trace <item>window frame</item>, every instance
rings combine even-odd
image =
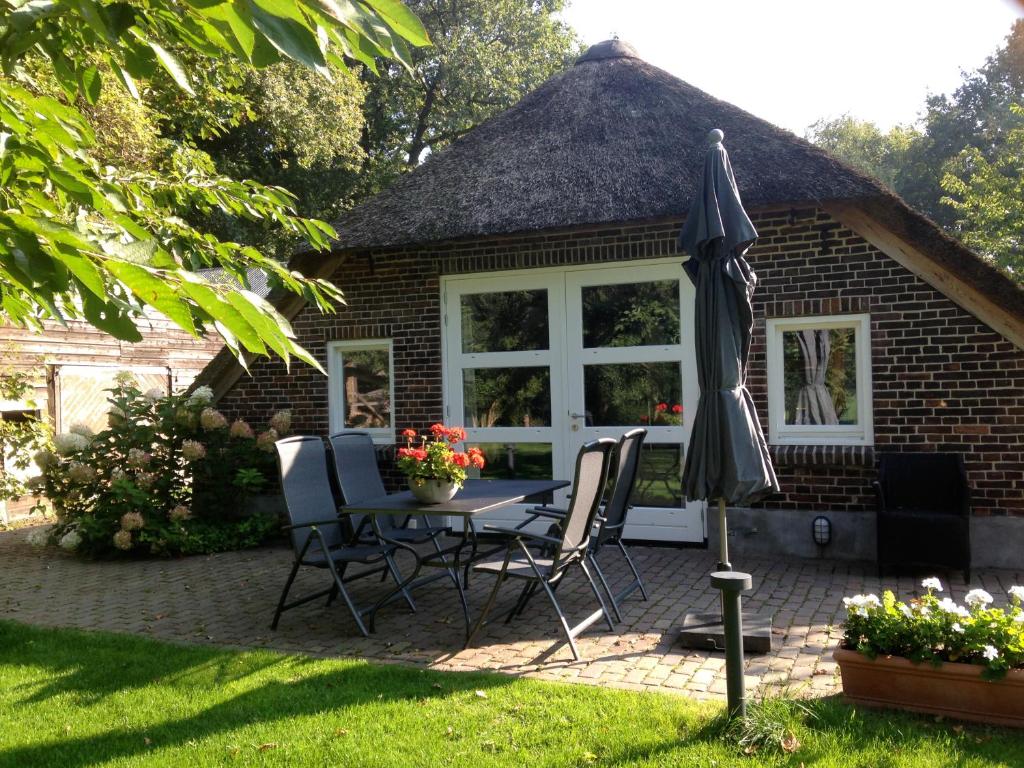
[[[344,431],[364,431],[370,434],[375,444],[389,445],[395,443],[395,389],[393,339],[359,339],[357,340],[336,340],[327,343],[328,395],[328,426],[331,434]],[[344,423],[344,416],[346,409],[343,372],[344,368],[344,356],[345,352],[378,351],[386,348],[388,355],[389,395],[390,407],[389,411],[390,423],[388,427],[361,429],[346,427]]]
[[[873,397],[871,370],[871,335],[870,314],[854,314],[771,318],[766,320],[766,360],[769,420],[769,443],[780,445],[842,445],[871,446],[874,442],[872,401]],[[785,420],[785,394],[783,332],[810,330],[853,329],[855,336],[855,360],[858,425],[786,425]]]

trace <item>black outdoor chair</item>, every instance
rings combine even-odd
[[[353,535],[349,522],[339,517],[331,487],[324,444],[320,437],[296,436],[276,441],[280,479],[290,524],[284,528],[289,532],[294,553],[294,561],[276,609],[271,628],[276,629],[283,612],[326,595],[328,606],[340,594],[364,637],[369,635],[362,617],[373,608],[358,608],[344,586],[351,581],[380,573],[386,577],[389,573],[400,585],[401,579],[393,557],[396,546],[377,543],[351,543]],[[332,578],[331,587],[288,603],[287,598],[299,569],[304,566],[327,570]],[[352,563],[378,566],[345,578],[346,568]]]
[[[880,456],[879,476],[874,485],[877,496],[877,548],[879,577],[885,567],[910,568],[948,568],[962,571],[966,582],[970,581],[971,550],[970,545],[970,502],[966,471],[962,457],[958,454],[944,453],[887,453]]]
[[[331,447],[335,476],[344,504],[353,504],[386,495],[376,458],[376,451],[369,433],[360,431],[347,431],[330,435],[328,439]],[[452,527],[431,525],[427,516],[419,516],[418,521],[421,527],[409,527],[409,517],[399,519],[390,515],[378,515],[376,521],[377,529],[384,539],[410,547],[430,542],[435,552],[419,552],[420,567],[444,568],[457,587],[464,602],[458,573],[449,557],[461,542],[445,547],[440,542],[441,537],[452,534]],[[366,516],[350,515],[359,544],[380,541]]]
[[[597,516],[597,534],[592,538],[587,557],[609,599],[616,621],[622,621],[619,604],[639,588],[643,600],[648,600],[646,589],[640,574],[622,540],[626,520],[637,479],[642,446],[647,434],[646,429],[635,429],[627,432],[620,438],[613,463],[616,470],[611,496]],[[616,545],[633,575],[633,580],[620,592],[616,594],[611,589],[596,557],[605,545]],[[548,517],[560,520],[564,519],[565,511],[545,506],[535,507],[528,520],[516,527],[522,527],[540,517]],[[549,535],[557,535],[557,524],[549,531]]]
[[[579,661],[580,655],[574,638],[603,617],[610,630],[614,628],[605,603],[587,565],[587,554],[591,544],[591,535],[608,476],[612,451],[617,443],[612,439],[605,438],[586,443],[579,452],[576,463],[575,484],[566,514],[561,523],[558,537],[489,525],[484,526],[485,531],[504,535],[508,538],[503,559],[484,560],[473,565],[473,571],[495,574],[496,581],[480,616],[466,642],[467,648],[485,624],[504,579],[515,578],[526,582],[515,605],[506,615],[508,621],[520,613],[537,589],[542,588],[554,607],[574,658]],[[554,593],[571,566],[576,566],[583,572],[601,608],[574,626],[570,625]],[[532,544],[550,545],[546,553],[533,553],[528,547]]]

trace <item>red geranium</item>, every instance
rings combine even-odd
[[[672,410],[673,414],[681,414],[683,411],[683,406],[679,404],[673,405]]]
[[[472,448],[465,452],[456,452],[453,445],[466,439],[466,430],[461,427],[448,427],[440,423],[430,426],[429,435],[419,436],[415,430],[405,429],[401,433],[406,439],[406,446],[397,450],[397,463],[400,470],[410,478],[410,482],[420,485],[425,481],[433,479],[448,480],[460,487],[466,478],[466,469],[471,465],[481,469],[485,463],[482,451],[478,448]],[[414,441],[419,443],[419,447],[414,447]]]
[[[649,420],[649,416],[645,414],[639,416],[639,421],[643,423],[647,423]]]
[[[659,412],[664,412],[668,410],[668,405],[664,402],[660,402],[655,406],[655,410]]]
[[[470,462],[470,457],[466,453],[462,452],[457,452],[453,454],[452,459],[453,462],[460,467],[465,468],[469,466]]]
[[[447,434],[447,438],[450,443],[454,444],[465,440],[466,436],[465,430],[461,427],[456,426],[448,429]]]
[[[414,429],[408,428],[403,430],[401,434],[409,440],[417,438],[417,433]]]

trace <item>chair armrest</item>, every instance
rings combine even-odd
[[[343,522],[338,518],[334,518],[334,519],[315,521],[304,523],[287,525],[282,527],[282,530],[286,531],[336,524],[334,525],[339,525]]]
[[[529,514],[533,516],[538,516],[556,519],[564,519],[568,511],[562,509],[546,507],[540,506],[542,507],[535,507]]]
[[[519,529],[513,529],[487,524],[483,525],[484,531],[502,534],[514,539],[527,538],[532,540],[541,541],[552,544],[560,545],[562,540],[556,538]]]

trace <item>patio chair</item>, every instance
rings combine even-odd
[[[328,439],[330,444],[336,481],[345,504],[352,504],[387,495],[379,470],[372,438],[368,432],[348,431],[331,434]],[[409,517],[399,520],[389,515],[378,515],[375,523],[384,540],[403,544],[409,546],[430,543],[436,551],[421,554],[420,566],[444,568],[461,591],[460,579],[448,557],[456,547],[444,548],[438,539],[452,532],[452,527],[431,525],[426,515],[420,516],[418,521],[422,527],[408,527]],[[365,516],[351,515],[353,525],[359,544],[380,541]]]
[[[339,517],[331,487],[324,444],[320,437],[294,436],[275,442],[278,459],[281,486],[290,523],[284,528],[290,535],[294,556],[293,564],[277,606],[271,626],[276,631],[282,612],[324,596],[328,597],[328,606],[340,594],[363,637],[369,634],[361,617],[373,609],[357,607],[345,586],[351,581],[380,573],[389,574],[401,585],[401,578],[393,558],[396,546],[377,543],[350,543],[353,537],[349,521]],[[288,603],[287,597],[298,572],[303,566],[327,570],[333,583],[328,588]],[[379,566],[347,577],[343,574],[352,563]]]
[[[495,574],[496,581],[484,607],[466,642],[467,647],[484,626],[503,582],[510,577],[525,582],[516,604],[507,614],[508,620],[516,616],[538,589],[543,589],[554,608],[575,660],[581,659],[575,638],[598,620],[604,618],[610,630],[614,628],[605,603],[587,565],[587,554],[591,544],[591,535],[609,473],[611,453],[617,443],[608,437],[584,444],[577,457],[575,475],[576,481],[565,517],[561,522],[558,538],[520,529],[486,525],[484,531],[507,536],[504,559],[484,560],[473,565],[473,571]],[[584,574],[601,608],[574,626],[570,626],[554,592],[569,570],[575,566]],[[551,545],[547,554],[530,552],[530,543]]]
[[[623,542],[623,533],[638,475],[640,452],[648,431],[644,429],[635,429],[627,432],[620,438],[614,460],[616,470],[613,488],[608,502],[602,507],[597,516],[597,532],[592,538],[587,557],[609,599],[616,621],[623,621],[618,605],[639,588],[643,601],[649,598],[641,576]],[[618,547],[634,579],[617,594],[612,591],[598,560],[598,554],[606,544]],[[548,517],[560,520],[564,519],[565,511],[546,506],[534,507],[528,519],[516,528],[526,525],[540,517]],[[549,535],[557,535],[557,524],[549,531]]]
[[[943,567],[962,571],[966,584],[970,581],[971,552],[970,541],[970,491],[962,455],[952,453],[904,453],[881,453],[878,479],[874,484],[877,496],[877,552],[879,577],[887,565],[908,568],[928,568]]]

